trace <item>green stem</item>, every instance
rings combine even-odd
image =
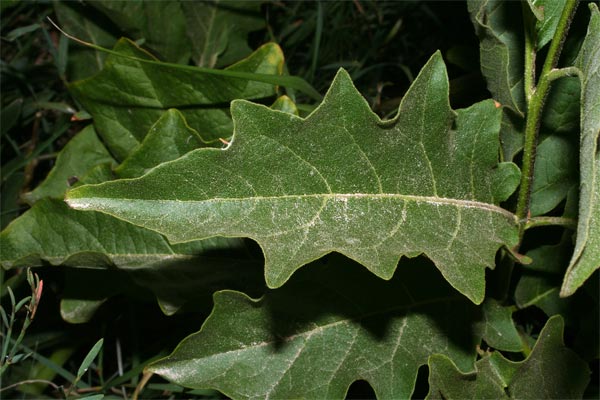
[[[568,32],[569,26],[578,4],[578,0],[567,0],[561,16],[553,39],[550,45],[549,51],[543,66],[540,78],[528,105],[525,133],[525,141],[523,153],[523,158],[522,173],[516,215],[522,221],[519,231],[519,235],[521,239],[525,230],[526,223],[529,218],[529,209],[537,144],[537,140],[544,102],[549,91],[551,79],[549,79],[550,73],[556,66],[558,62],[564,41]]]
[[[580,69],[576,67],[564,67],[566,68],[554,69],[549,73],[548,78],[551,81],[557,80],[557,79],[565,77],[574,76],[579,76],[581,73]]]
[[[535,31],[535,21],[532,17],[531,11],[526,1],[522,3],[524,26],[525,51],[524,68],[524,88],[526,103],[528,107],[535,88],[535,64],[536,54]]]

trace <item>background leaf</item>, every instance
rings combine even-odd
[[[248,33],[258,30],[265,26],[265,22],[260,13],[260,2],[252,1],[232,1],[210,0],[208,1],[196,2],[182,1],[181,5],[187,22],[186,28],[192,44],[193,53],[192,57],[196,65],[203,67],[218,68],[228,65],[247,56],[252,51],[248,45]]]
[[[171,109],[166,111],[154,125],[150,129],[144,139],[119,166],[115,171],[118,176],[123,178],[134,177],[142,175],[148,170],[164,162],[173,160],[185,154],[190,151],[208,145],[202,139],[196,130],[189,127],[183,115],[177,109]]]
[[[197,72],[162,64],[148,64],[110,54],[103,70],[92,78],[70,84],[69,89],[74,96],[94,118],[95,127],[110,150],[118,160],[122,160],[141,142],[151,127],[167,109],[181,107],[181,111],[192,128],[196,129],[205,140],[231,137],[232,128],[231,121],[226,108],[229,101],[238,98],[260,98],[275,95],[275,89],[272,85],[235,78],[230,78],[203,73],[199,68]],[[281,72],[283,56],[278,46],[273,44],[265,44],[246,59],[231,66],[227,70],[277,75]],[[113,49],[118,52],[143,59],[154,60],[151,56],[129,41],[121,39]]]
[[[570,141],[565,138],[558,136],[549,136],[538,145],[536,152],[536,160],[533,184],[532,188],[530,210],[531,216],[537,216],[545,214],[551,211],[561,202],[565,199],[570,189],[577,186],[578,180],[576,166],[577,154]]]
[[[480,330],[483,338],[489,346],[497,350],[516,352],[520,352],[523,348],[521,339],[512,319],[513,310],[509,307],[505,307],[495,300],[490,298],[485,301],[482,306],[483,310],[483,319]]]
[[[58,155],[56,161],[55,165],[48,175],[45,180],[32,191],[22,196],[31,204],[42,198],[50,197],[55,198],[62,198],[69,187],[69,179],[74,178],[81,177],[96,165],[115,162],[95,133],[93,126],[88,126],[71,139]],[[85,157],[81,156],[85,153]]]
[[[499,0],[468,0],[468,7],[471,18],[480,41],[480,61],[482,73],[486,80],[488,87],[494,99],[507,106],[521,115],[524,110],[525,102],[523,84],[523,24],[521,16],[521,4],[517,2],[507,2]]]
[[[18,219],[12,222],[0,235],[0,241],[3,267],[10,267],[29,265],[43,265],[43,261],[56,265],[64,264],[74,266],[87,267],[117,266],[121,268],[132,268],[149,267],[165,263],[190,262],[204,251],[208,252],[235,248],[235,243],[243,247],[240,241],[225,239],[211,239],[206,241],[176,245],[170,245],[164,237],[152,231],[135,226],[104,214],[95,212],[82,212],[71,209],[62,201],[51,199],[42,199]]]
[[[475,302],[480,303],[484,295],[484,269],[493,265],[496,251],[502,244],[511,247],[516,243],[516,222],[512,214],[494,205],[492,183],[497,161],[496,150],[501,111],[489,100],[458,112],[452,129],[454,114],[448,105],[448,83],[442,58],[437,53],[424,68],[403,100],[397,117],[393,122],[383,123],[371,111],[344,71],[339,73],[321,106],[305,120],[247,102],[235,101],[231,107],[237,131],[227,150],[199,149],[173,162],[164,164],[141,178],[79,188],[70,192],[68,202],[75,208],[98,210],[163,233],[173,242],[183,242],[217,235],[250,237],[259,243],[265,255],[266,282],[271,288],[280,286],[301,266],[332,251],[338,251],[360,262],[377,275],[386,278],[391,276],[401,255],[413,256],[423,252],[433,260],[451,284]]]
[[[138,41],[143,41],[144,45],[158,53],[161,59],[176,63],[187,64],[191,53],[191,44],[186,32],[186,18],[179,1],[136,1],[108,0],[96,1],[88,0],[88,4],[96,8],[117,25],[131,39]]]
[[[63,29],[81,40],[107,48],[112,48],[115,44],[118,37],[108,29],[104,23],[107,19],[99,18],[92,8],[82,2],[67,2],[55,1],[54,8],[59,24]],[[72,81],[89,77],[100,71],[103,67],[106,54],[93,49],[73,42],[69,42],[69,52],[67,70],[67,78]]]

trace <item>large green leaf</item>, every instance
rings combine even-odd
[[[283,288],[268,291],[261,299],[255,300],[239,292],[221,291],[214,295],[214,309],[200,331],[186,338],[170,356],[149,366],[149,370],[175,383],[192,388],[214,388],[233,398],[342,398],[353,381],[361,379],[369,382],[379,398],[409,398],[413,390],[419,366],[423,365],[431,354],[440,353],[448,356],[464,369],[472,369],[480,336],[481,311],[449,287],[430,264],[421,258],[404,262],[389,283],[377,278],[349,260],[336,255],[328,258],[326,263],[316,262],[299,272]]]
[[[501,399],[566,399],[581,398],[589,380],[589,369],[586,363],[572,351],[565,347],[562,339],[564,324],[562,318],[557,316],[549,319],[541,333],[533,350],[527,359],[521,362],[512,362],[506,359],[500,353],[495,352],[477,361],[474,372],[462,373],[455,363],[444,355],[433,355],[429,361],[430,375],[429,379],[430,389],[427,399],[482,399],[486,398]]]
[[[298,267],[334,250],[358,261],[380,277],[391,278],[400,257],[425,253],[437,266],[451,284],[475,302],[480,303],[485,295],[485,267],[493,267],[495,254],[500,246],[513,247],[517,241],[517,222],[514,215],[494,205],[494,201],[506,195],[506,189],[495,187],[496,179],[498,136],[501,113],[490,100],[453,113],[448,102],[448,82],[444,64],[439,53],[431,58],[402,101],[398,115],[393,121],[383,122],[375,115],[353,85],[346,71],[339,72],[322,104],[306,119],[243,101],[233,101],[232,110],[236,130],[231,144],[225,150],[198,149],[175,161],[163,164],[140,178],[78,188],[70,192],[67,200],[73,208],[97,210],[165,234],[172,242],[182,242],[215,236],[249,237],[257,241],[265,254],[266,283],[271,287],[281,286]]]
[[[23,196],[29,203],[33,203],[42,198],[48,197],[59,198],[63,198],[64,194],[69,187],[69,179],[76,177],[80,177],[93,167],[100,164],[111,163],[115,162],[95,133],[93,126],[88,126],[69,141],[57,157],[55,165],[48,175],[45,180],[32,191]]]
[[[234,62],[248,55],[252,51],[248,45],[248,34],[265,26],[265,21],[260,12],[260,2],[254,1],[237,1],[207,0],[209,1],[195,2],[183,1],[181,5],[185,13],[187,24],[187,33],[191,39],[193,52],[192,57],[198,66],[211,68],[225,66]]]
[[[576,247],[568,269],[565,275],[561,292],[561,296],[567,296],[573,294],[600,266],[600,159],[599,150],[600,130],[600,13],[596,4],[590,2],[591,18],[586,36],[576,63],[581,72],[581,124],[580,157],[580,178],[581,184]]]
[[[167,109],[179,107],[189,124],[207,140],[231,137],[232,125],[227,108],[229,101],[239,98],[259,98],[275,95],[274,85],[215,75],[162,63],[146,63],[111,54],[106,61],[105,68],[92,78],[70,84],[68,89],[93,117],[96,128],[110,150],[119,160],[123,160],[143,139],[151,127]],[[245,59],[229,67],[227,71],[248,72],[276,75],[280,73],[283,61],[281,50],[276,44],[266,44]],[[121,39],[113,50],[125,55],[150,60],[155,59],[127,39]]]

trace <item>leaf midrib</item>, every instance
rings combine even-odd
[[[430,196],[411,195],[390,193],[319,193],[315,194],[286,195],[268,196],[233,197],[227,198],[218,197],[202,200],[153,199],[140,199],[120,198],[98,197],[67,197],[66,201],[71,206],[80,209],[93,208],[92,203],[98,204],[115,202],[163,204],[182,203],[191,204],[196,204],[257,201],[273,201],[295,199],[305,199],[314,198],[323,199],[327,201],[332,200],[365,199],[394,199],[432,204],[435,205],[447,205],[465,208],[475,208],[497,213],[501,214],[517,223],[516,215],[498,206],[488,203],[478,201]]]

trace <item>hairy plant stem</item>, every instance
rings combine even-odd
[[[525,42],[524,55],[524,88],[526,104],[528,107],[535,88],[535,71],[536,49],[535,24],[535,19],[531,13],[531,10],[526,2],[522,2],[522,6],[524,26],[524,38]]]
[[[532,32],[536,20],[529,15],[530,10],[525,3],[523,7],[523,18],[525,26],[525,49],[524,88],[527,108],[521,179],[518,196],[516,214],[520,222],[519,227],[519,242],[513,251],[518,253],[526,229],[536,226],[556,224],[557,220],[549,221],[545,219],[543,224],[537,217],[535,222],[531,224],[529,215],[530,203],[538,136],[544,102],[548,94],[551,83],[560,70],[561,76],[566,76],[575,72],[570,68],[556,69],[564,41],[566,37],[570,23],[575,13],[579,0],[567,0],[558,24],[542,69],[537,86],[535,84],[535,71],[536,49],[535,36]],[[503,301],[508,297],[512,280],[512,274],[515,264],[515,259],[503,258],[497,269],[496,287],[494,291],[498,299]],[[563,225],[562,221],[557,225]]]
[[[537,227],[544,226],[560,226],[572,229],[576,229],[577,224],[576,220],[572,218],[560,217],[541,216],[539,217],[530,218],[525,225],[525,230]]]
[[[546,58],[542,70],[538,84],[533,90],[527,109],[521,180],[517,205],[516,214],[521,222],[519,230],[519,236],[521,241],[524,233],[526,224],[529,218],[529,210],[537,144],[537,140],[544,103],[549,91],[551,81],[550,76],[558,62],[562,48],[565,39],[572,19],[575,13],[579,0],[567,0],[559,21]]]

